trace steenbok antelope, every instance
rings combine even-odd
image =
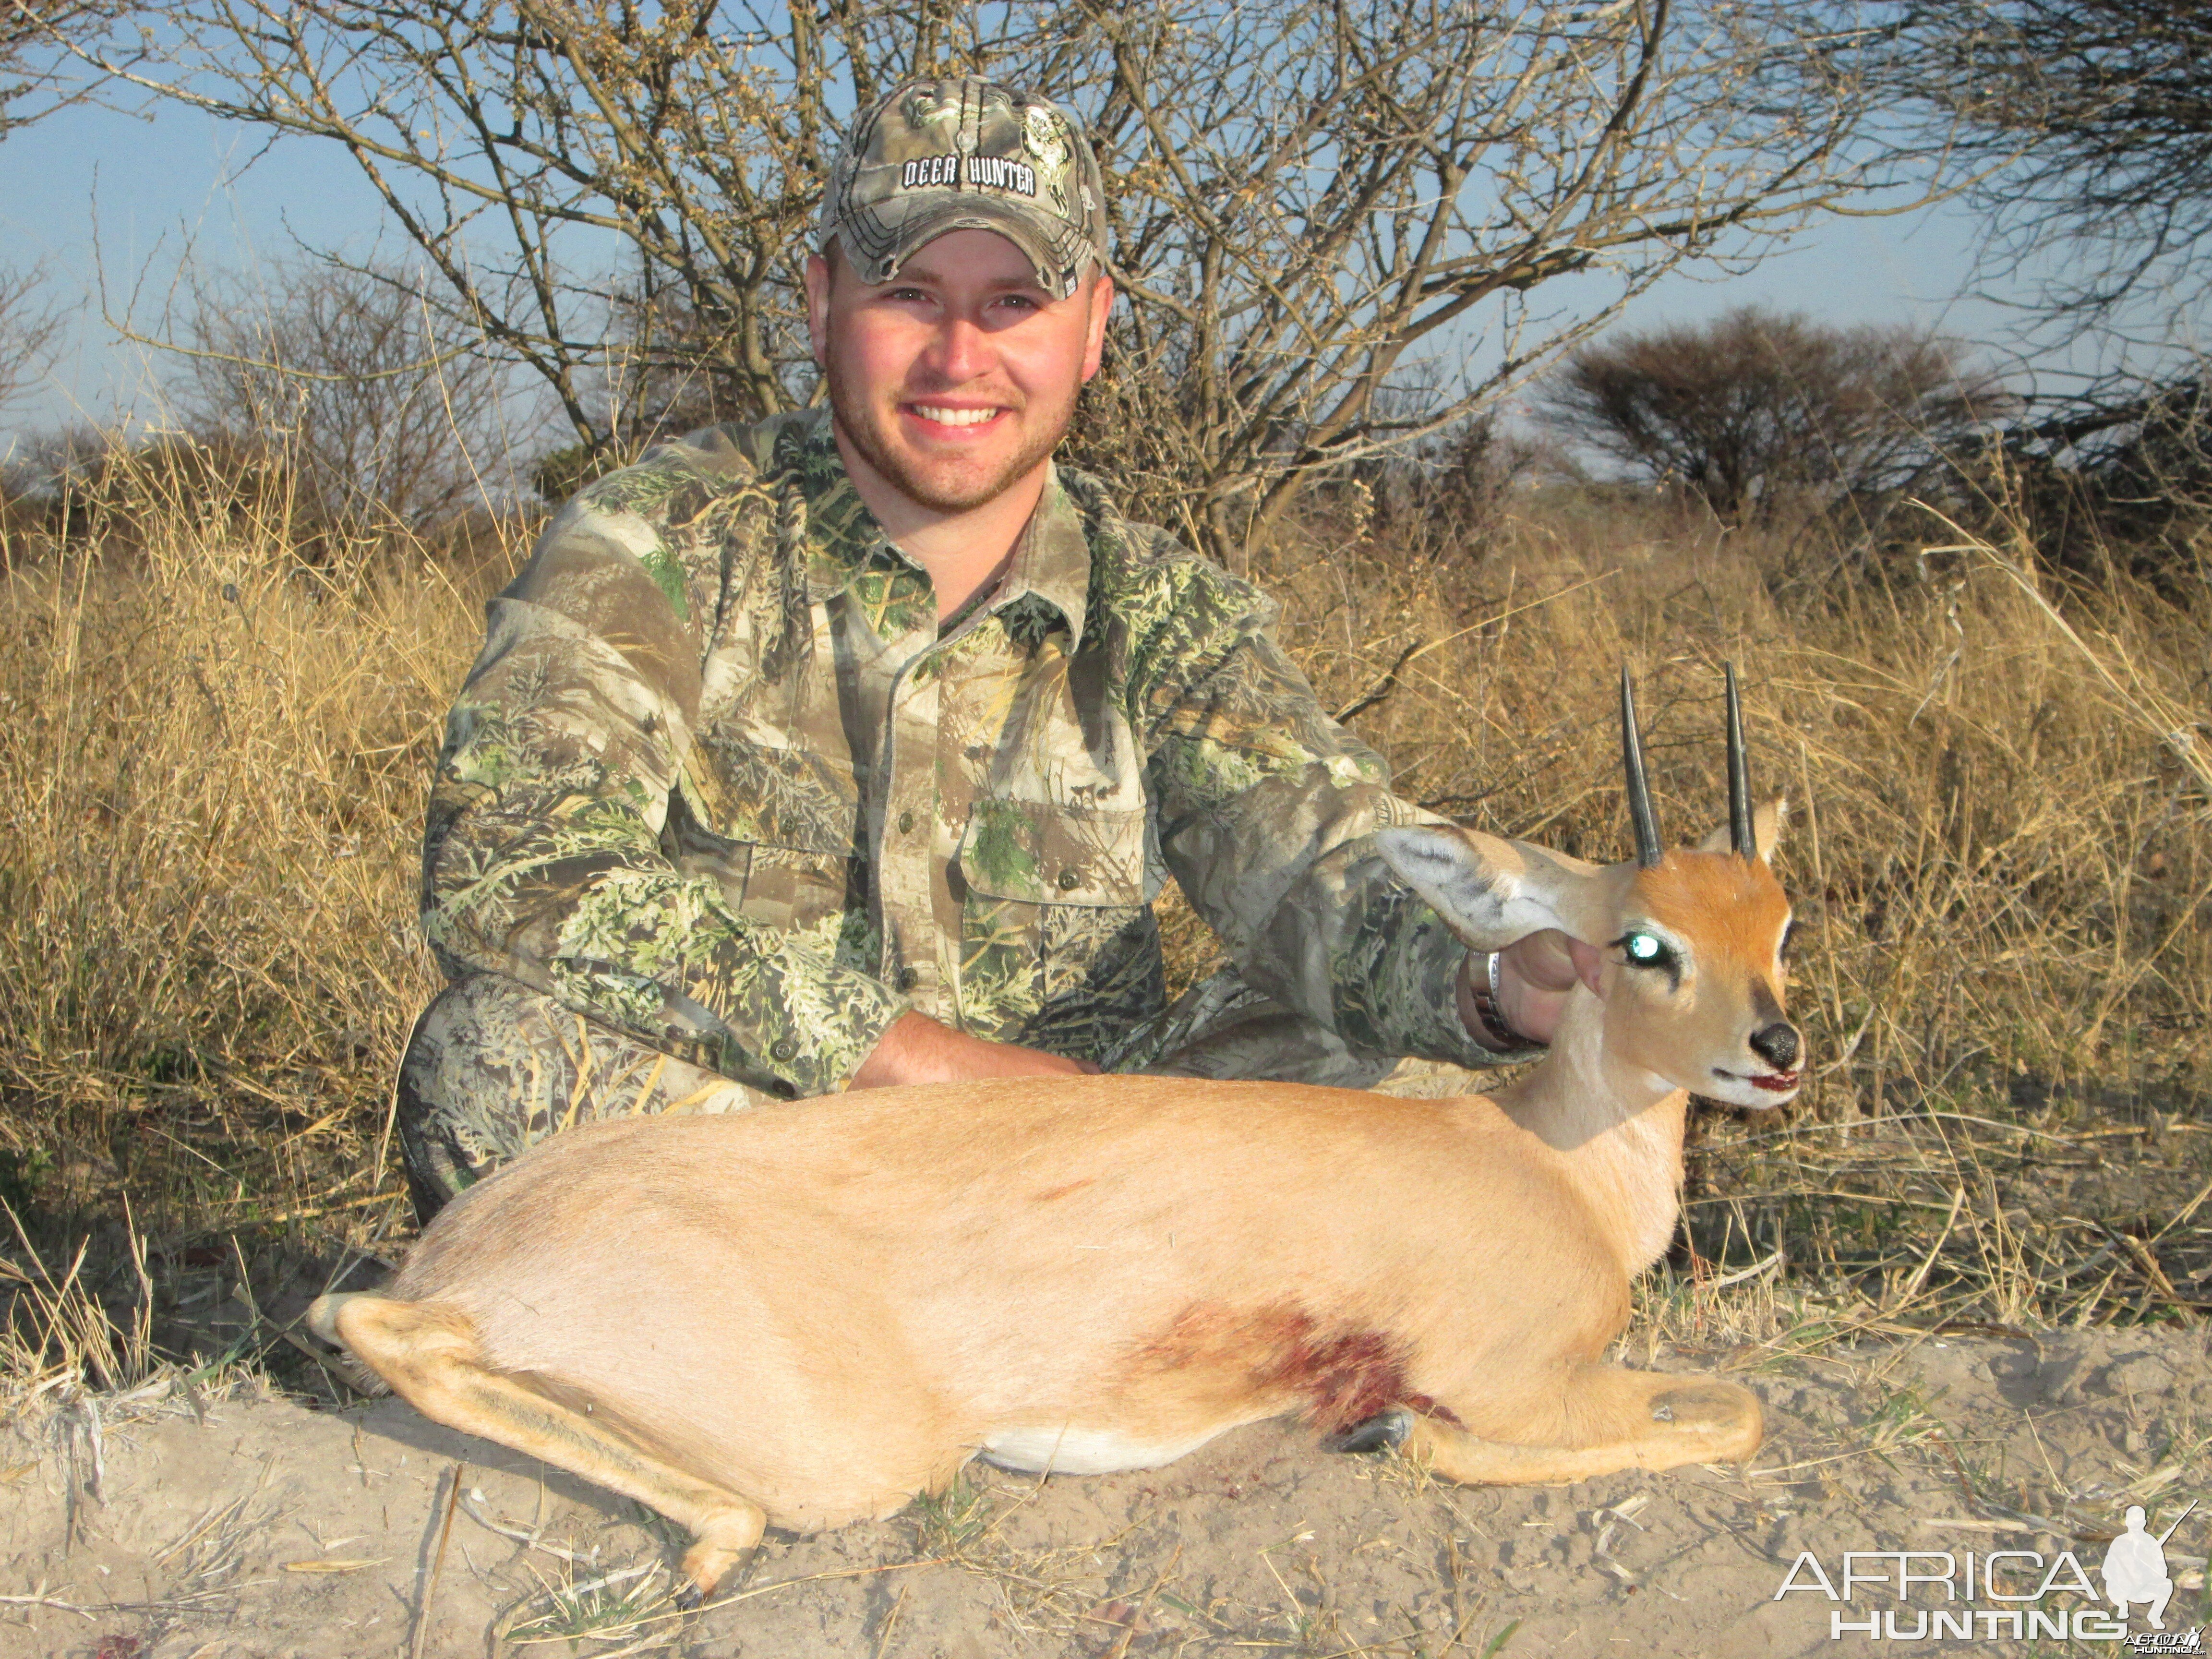
[[[1621,717],[1637,858],[1609,868],[1449,826],[1389,828],[1376,836],[1383,858],[1472,945],[1483,949],[1551,927],[1594,945],[1549,1054],[1499,1095],[1424,1102],[1302,1085],[1121,1076],[1010,1080],[846,1094],[786,1109],[613,1121],[557,1136],[441,1212],[386,1289],[322,1298],[309,1316],[431,1419],[545,1460],[648,1505],[690,1529],[690,1600],[707,1594],[769,1522],[805,1531],[890,1514],[979,1455],[1009,1468],[1084,1474],[1165,1465],[1234,1426],[1297,1411],[1337,1449],[1401,1448],[1460,1482],[1533,1483],[1747,1457],[1762,1437],[1757,1399],[1733,1382],[1627,1370],[1602,1357],[1628,1318],[1631,1279],[1665,1249],[1676,1224],[1686,1091],[1747,1106],[1777,1106],[1798,1088],[1799,1038],[1780,1006],[1789,905],[1767,863],[1780,805],[1751,810],[1732,672],[1729,689],[1730,824],[1697,849],[1662,853],[1624,673]]]

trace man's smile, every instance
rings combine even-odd
[[[964,406],[913,402],[901,404],[902,412],[926,425],[953,428],[972,428],[988,424],[1010,411],[1000,405]]]

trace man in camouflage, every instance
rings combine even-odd
[[[1048,101],[973,79],[907,85],[861,114],[835,171],[808,276],[811,325],[830,406],[671,441],[582,491],[550,525],[525,570],[489,606],[487,641],[452,712],[428,813],[423,906],[427,935],[452,983],[418,1022],[399,1079],[399,1127],[421,1215],[549,1133],[610,1114],[726,1109],[858,1086],[1106,1068],[1375,1085],[1405,1055],[1474,1066],[1524,1053],[1548,1033],[1577,965],[1554,935],[1475,959],[1370,851],[1370,831],[1422,816],[1390,793],[1381,759],[1329,719],[1271,636],[1272,607],[1255,589],[1119,513],[1103,485],[1051,462],[1082,383],[1097,369],[1109,304],[1102,179],[1080,129]],[[1172,874],[1235,963],[1169,1006],[1152,902]]]

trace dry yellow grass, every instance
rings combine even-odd
[[[1806,576],[1802,552],[1717,533],[1662,505],[1581,495],[1522,497],[1480,556],[1349,511],[1319,511],[1268,553],[1257,574],[1285,601],[1285,637],[1333,706],[1392,759],[1406,793],[1486,827],[1610,860],[1624,849],[1610,675],[1624,657],[1638,671],[1662,823],[1686,839],[1721,814],[1719,660],[1745,670],[1759,783],[1800,805],[1783,862],[1802,920],[1796,995],[1817,1074],[1796,1124],[1708,1123],[1690,1192],[1695,1250],[1653,1289],[1653,1309],[1689,1335],[1942,1317],[2002,1321],[2189,1316],[2212,1259],[2212,1212],[2180,1213],[2212,1171],[2199,1112],[2212,988],[2203,672],[2212,628],[2123,587],[2053,602],[2015,556],[1927,521],[1931,551],[1888,580]],[[389,1081],[410,1021],[435,980],[414,927],[419,816],[444,709],[477,645],[483,600],[528,535],[518,524],[481,568],[388,542],[299,562],[277,503],[214,514],[145,477],[134,545],[14,543],[0,609],[0,1191],[49,1249],[105,1228],[108,1267],[130,1288],[118,1222],[128,1193],[158,1281],[165,1264],[368,1239],[404,1218],[388,1137]],[[1200,931],[1169,907],[1179,969],[1204,957]]]
[[[19,538],[0,597],[0,1194],[53,1219],[109,1212],[127,1190],[142,1225],[160,1242],[340,1213],[374,1194],[391,1071],[412,1012],[434,977],[413,929],[411,890],[423,791],[444,706],[474,649],[483,587],[416,548],[369,547],[303,566],[289,546],[281,502],[214,518],[157,494],[133,514],[143,539],[131,546],[64,544],[29,557]],[[154,474],[118,484],[160,489]]]

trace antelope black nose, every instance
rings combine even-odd
[[[1800,1036],[1796,1028],[1786,1022],[1778,1021],[1753,1033],[1749,1039],[1749,1045],[1758,1054],[1778,1070],[1787,1071],[1793,1068],[1800,1054]]]

